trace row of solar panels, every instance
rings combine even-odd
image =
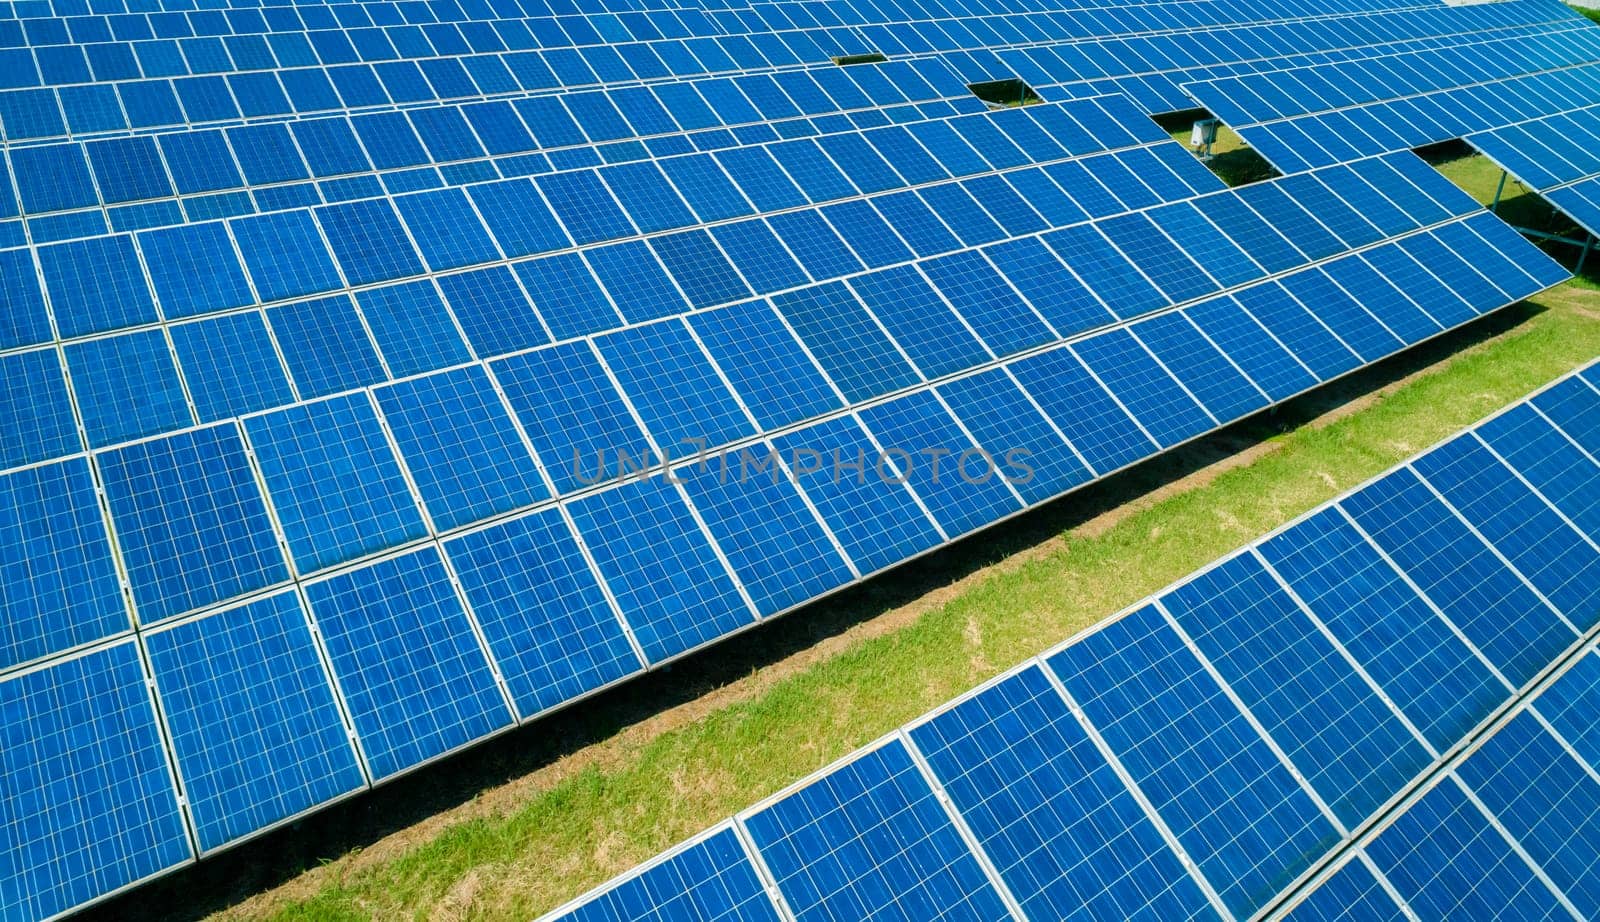
[[[126,65],[90,60],[87,70],[74,66],[91,83],[0,92],[0,121],[9,140],[38,139],[77,134],[271,117],[355,107],[387,106],[535,91],[556,86],[554,73],[535,52],[519,51],[408,61],[317,67],[303,56],[289,58],[288,69],[178,78],[140,79],[130,51]],[[1290,52],[1308,52],[1379,40],[1383,32],[1352,35],[1349,25],[1338,20],[1325,20],[1322,28],[1242,27],[1205,32],[1206,41],[1180,44],[1178,38],[1056,45],[1059,53],[1036,52],[1028,68],[1080,81],[1151,72],[1219,57],[1226,57],[1195,77],[1230,73],[1214,66]],[[1417,10],[1391,22],[1392,32],[1409,35],[1496,27],[1572,14],[1555,3],[1519,2],[1473,8],[1472,12]],[[1011,76],[1008,63],[991,52],[939,56],[960,70],[961,83]],[[812,88],[799,103],[766,93],[779,110],[748,113],[747,121],[791,117],[803,111],[821,113],[812,100],[820,95]],[[109,45],[64,46],[123,60]],[[1170,78],[1157,90],[1145,90],[1142,82],[1122,80],[1143,94],[1177,92]],[[830,64],[814,69],[828,87],[842,80]],[[733,69],[732,64],[683,71],[687,74]],[[943,89],[943,96],[966,95],[963,86]],[[826,54],[806,60],[825,62]],[[868,86],[869,99],[880,101]]]
[[[998,51],[995,56],[1049,98],[1075,98],[1087,94],[1123,92],[1151,114],[1184,111],[1197,106],[1185,88],[1186,84],[1252,73],[1272,72],[1283,68],[1316,67],[1353,60],[1439,48],[1463,48],[1493,36],[1483,30],[1500,30],[1506,37],[1543,35],[1551,32],[1589,27],[1567,8],[1542,1],[1528,5],[1542,25],[1504,26],[1494,24],[1505,15],[1504,2],[1472,7],[1451,7],[1427,12],[1440,15],[1458,27],[1437,38],[1421,37],[1323,52],[1301,51],[1282,34],[1309,28],[1323,33],[1332,23],[1296,23],[1277,29],[1240,30],[1240,34],[1256,51],[1239,62],[1213,52],[1206,57],[1225,57],[1224,62],[1205,66],[1164,65],[1153,59],[1127,76],[1085,79],[1083,72],[1057,62],[1056,58],[1072,61],[1077,55],[1056,53],[1052,46]],[[1188,37],[1200,39],[1214,48],[1212,33],[1194,33]],[[1379,19],[1374,14],[1355,21]],[[1464,8],[1475,13],[1462,15]],[[1396,11],[1405,14],[1425,11]]]
[[[1588,106],[1468,136],[1465,140],[1538,193],[1591,234],[1600,234],[1600,159],[1594,155],[1593,147],[1600,146],[1600,108]]]
[[[841,284],[650,326],[343,395],[0,475],[0,539],[9,657],[75,648],[0,678],[6,777],[15,794],[0,800],[0,822],[16,844],[0,862],[0,908],[48,916],[253,834],[823,594],[1545,287],[1566,274],[1489,215],[1478,213],[1274,280],[998,365],[972,331],[993,319],[1041,323],[1010,292],[976,279],[954,314],[908,268],[877,277],[879,294],[903,285],[904,301],[858,298]],[[674,484],[657,473],[545,503],[570,456],[577,479],[625,448],[635,457],[664,457],[675,437],[734,440],[730,451],[679,463]],[[1010,277],[1107,317],[1106,310],[1042,243],[1023,241]],[[1171,246],[1136,258],[1162,284],[1199,283],[1169,270],[1190,264]],[[292,574],[384,547],[398,550],[291,583]],[[456,527],[505,508],[506,501],[533,506],[480,527]],[[771,431],[763,421],[821,414],[820,421]],[[1219,234],[1195,257],[1213,267],[1227,239]],[[123,583],[143,626],[130,638]],[[143,683],[142,659],[152,670],[159,720]],[[1094,267],[1091,251],[1073,251],[1073,267]],[[978,371],[917,382],[975,362]],[[951,458],[942,477],[921,458]],[[160,760],[163,732],[171,744],[173,767]],[[1107,295],[1124,282],[1093,280]],[[200,607],[203,615],[151,622]]]
[[[1508,39],[1474,45],[1470,54],[1457,48],[1338,64],[1312,70],[1292,70],[1185,85],[1193,97],[1233,127],[1256,150],[1282,172],[1293,172],[1358,156],[1428,145],[1533,118],[1596,104],[1594,59],[1600,55],[1600,36],[1586,28],[1535,39]]]
[[[146,4],[144,9],[126,10],[121,2],[84,4],[70,14],[0,15],[0,49],[282,34],[340,33],[356,42],[376,40],[371,33],[420,36],[440,54],[564,48],[709,36],[751,35],[857,26],[934,28],[918,50],[986,47],[1038,40],[1161,32],[1234,22],[1254,22],[1323,16],[1347,11],[1427,6],[1415,1],[1322,7],[1301,2],[1275,8],[1264,18],[1258,5],[1198,0],[1176,3],[1079,5],[1068,3],[996,4],[955,12],[919,4],[913,9],[859,11],[846,4],[764,4],[732,15],[691,5],[664,5],[652,10],[597,9],[587,13],[559,13],[518,4],[454,4],[370,2],[330,4],[264,4],[196,10],[193,3]],[[409,37],[387,43],[392,54],[417,43]],[[1049,22],[1048,30],[1024,24]]]
[[[261,22],[259,30],[196,36],[179,20],[159,29],[135,17],[40,21],[60,30],[73,23],[82,35],[16,36],[10,48],[0,43],[0,62],[5,62],[0,88],[9,89],[169,77],[198,76],[315,66],[414,61],[443,78],[435,57],[484,64],[476,56],[562,47],[528,37],[527,19],[499,20],[501,30],[516,24],[525,37],[509,42],[492,30],[470,42],[453,23],[282,31]],[[871,37],[889,40],[886,54],[915,55],[964,50],[990,50],[1041,43],[1103,45],[1110,61],[1131,72],[1169,67],[1217,53],[1192,38],[1198,30],[1134,35],[1125,30],[1095,31],[1081,37],[1094,42],[1074,42],[1069,30],[1026,29],[1008,16],[991,17],[942,23],[941,29],[963,28],[964,33],[934,41],[920,35],[933,23],[881,26],[888,32]],[[1388,41],[1397,31],[1320,19],[1241,25],[1226,14],[1206,30],[1220,32],[1222,45],[1232,44],[1228,36],[1244,28],[1299,34],[1330,30],[1371,35],[1366,43]],[[744,70],[826,64],[815,48],[803,46],[779,53],[768,51],[769,62],[740,67]],[[808,41],[835,47],[857,47],[864,39],[834,29]],[[602,82],[649,80],[669,75],[658,67],[608,78]],[[1104,77],[1104,63],[1090,60],[1076,78]],[[1446,9],[1400,5],[1399,10],[1448,18]],[[808,33],[792,30],[765,34],[768,42]],[[1557,4],[1543,4],[1545,19],[1561,12]],[[680,28],[670,39],[685,40],[692,31]],[[591,66],[598,75],[612,74],[616,68]],[[447,82],[452,90],[464,80],[458,75]],[[1210,3],[1190,2],[1188,8],[1207,8]],[[1007,28],[1008,34],[1000,35],[990,21]],[[19,33],[30,24],[10,23]],[[1335,9],[1322,16],[1351,11]],[[672,71],[679,77],[695,73]]]
[[[1124,122],[1145,135],[1137,138],[1107,116],[1117,100],[1015,110],[993,118],[986,115],[764,146],[486,183],[241,218],[36,246],[37,272],[26,250],[5,254],[15,312],[1,347],[81,337],[131,326],[422,274],[422,262],[440,271],[701,225],[737,234],[724,223],[762,213],[777,224],[815,223],[815,207],[832,204],[841,235],[854,241],[862,233],[846,215],[875,213],[875,205],[899,215],[932,207],[959,215],[988,214],[968,199],[974,194],[994,216],[1014,236],[1218,189],[1222,184],[1148,123]],[[307,246],[301,263],[280,267],[282,240],[291,235]],[[903,229],[920,256],[954,246],[922,242],[930,230]],[[1084,161],[1080,167],[1059,165],[1100,150],[1101,142],[1116,148],[1157,145]],[[595,330],[552,319],[561,337]],[[52,300],[61,302],[51,325],[36,277]],[[192,269],[202,263],[219,266],[212,279],[196,278]],[[757,282],[752,287],[762,293],[798,285]],[[1092,141],[1080,122],[1092,124],[1106,141]],[[826,244],[812,240],[795,242],[802,253]],[[1030,206],[1016,197],[1037,191],[1041,199]],[[817,281],[846,273],[820,268]],[[899,251],[883,240],[865,249]],[[651,315],[669,312],[664,302]],[[761,255],[738,253],[735,261]]]
[[[21,202],[0,186],[0,217],[26,213],[28,237],[34,245],[114,230],[122,231],[365,197],[547,171],[729,147],[941,117],[961,108],[983,108],[944,67],[889,65],[789,74],[791,80],[776,85],[770,77],[709,81],[627,90],[435,108],[345,118],[321,119],[17,149],[8,154]],[[0,233],[22,242],[22,224],[0,225]],[[640,136],[650,137],[647,146],[607,143]],[[953,102],[910,105],[908,101],[952,96]],[[227,189],[254,188],[253,197],[227,193]],[[829,111],[850,111],[849,120],[819,114]],[[549,159],[524,152],[551,149]],[[789,115],[773,123],[750,120]],[[732,134],[714,126],[736,124]],[[157,201],[177,193],[178,202]]]
[[[225,129],[198,129],[74,143],[12,148],[6,152],[21,195],[0,213],[38,215],[54,211],[293,182],[548,152],[554,169],[604,163],[595,146],[663,135],[682,136],[676,151],[657,141],[649,146],[658,157],[694,149],[707,130],[743,129],[728,141],[746,146],[787,137],[767,123],[877,108],[879,125],[890,122],[883,110],[965,94],[965,88],[947,68],[935,62],[865,66],[808,73],[718,79],[627,90],[597,91],[474,104],[247,125]],[[982,111],[982,104],[968,94],[968,104]]]
[[[767,217],[754,217],[617,244],[421,279],[427,271],[568,245],[568,239],[531,184],[480,186],[480,195],[425,193],[374,202],[39,247],[41,290],[26,250],[7,258],[13,341],[21,345],[65,338],[68,348],[11,352],[3,358],[3,402],[21,426],[0,457],[6,468],[81,451],[76,413],[90,449],[307,399],[761,295],[804,306],[844,277],[893,330],[906,302],[955,304],[1000,356],[1101,325],[1113,317],[1082,294],[1067,302],[1065,292],[1086,286],[1124,319],[1229,288],[1474,210],[1474,203],[1408,154],[1235,193],[1220,190],[1220,183],[1167,139],[1147,146]],[[577,243],[596,239],[666,215],[688,225],[697,220],[673,195],[664,174],[631,172],[610,186],[633,208],[601,207],[607,186],[588,173],[593,190],[556,199],[582,205],[556,209]],[[189,323],[172,321],[337,290],[362,285],[357,294],[300,301]],[[691,201],[726,208],[736,197],[704,186]],[[917,277],[916,260],[934,283],[885,285],[884,279]],[[999,124],[1028,125],[1037,108],[1007,115]],[[1100,106],[1075,104],[1057,114],[1088,110],[1105,119]],[[139,331],[106,339],[99,333],[131,327]],[[1172,241],[1185,240],[1195,258],[1185,257]],[[1128,133],[1106,143],[1138,143]],[[648,195],[652,177],[666,194]]]
[[[635,919],[1238,918],[1285,907],[1294,919],[1539,918],[1600,914],[1600,875],[1590,858],[1600,842],[1600,737],[1591,716],[1600,704],[1600,654],[1592,645],[1600,608],[1600,375],[1595,365],[1317,510],[1103,625],[1025,664],[551,915],[562,920]]]

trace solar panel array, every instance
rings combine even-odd
[[[1592,858],[1600,842],[1600,735],[1593,720],[1600,689],[1600,364],[1593,364],[1320,508],[1082,635],[927,715],[547,917],[552,920],[633,919],[1219,918],[1534,918],[1600,915],[1600,882]]]
[[[1600,234],[1600,159],[1594,155],[1594,145],[1600,144],[1600,105],[1563,112],[1467,136],[1465,140],[1565,213],[1591,234]]]
[[[1192,97],[1235,130],[1279,171],[1290,173],[1378,153],[1419,147],[1598,103],[1596,75],[1600,73],[1600,33],[1585,27],[1545,35],[1475,39],[1432,50],[1421,50],[1313,68],[1298,68],[1186,84]]]
[[[1231,191],[1144,116],[1177,103],[1178,79],[1445,46],[1472,34],[1559,41],[1584,24],[1550,0],[1446,10],[1413,0],[1256,5],[1210,1],[1080,8],[1016,3],[1000,11],[830,3],[538,5],[505,2],[281,4],[27,0],[0,5],[0,293],[0,740],[0,915],[51,916],[127,887],[422,765],[1548,287],[1567,274],[1405,151]],[[1026,68],[1052,103],[990,113],[965,86]],[[879,50],[895,59],[838,68],[827,56]]]

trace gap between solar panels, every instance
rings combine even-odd
[[[730,919],[943,918],[1389,918],[1600,913],[1600,891],[1588,858],[1600,844],[1600,731],[1591,719],[1600,701],[1600,364],[1590,364],[1100,624],[544,917],[572,922],[680,917]]]

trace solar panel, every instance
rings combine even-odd
[[[130,640],[152,665],[175,775],[206,792],[178,815],[194,853],[210,852],[710,643],[1547,287],[1566,274],[1404,152],[1231,191],[1144,115],[1186,103],[1176,79],[1370,57],[1475,33],[1535,47],[1578,47],[1572,14],[1529,0],[1449,12],[1406,0],[1260,5],[1211,2],[975,11],[953,4],[891,11],[861,4],[680,7],[652,2],[601,13],[280,5],[212,9],[25,1],[0,7],[0,295],[0,408],[12,422],[0,444],[0,572],[9,633],[0,645],[0,684]],[[294,743],[233,732],[193,695],[261,702],[263,729],[304,708]],[[1529,473],[1566,525],[1592,521],[1583,478],[1545,467]],[[990,112],[966,84],[1023,74],[1050,103]],[[1571,548],[1531,592],[1561,604],[1592,591]],[[62,899],[65,910],[173,863],[164,854]],[[1413,302],[1388,277],[1403,268],[1435,286]],[[826,59],[876,46],[894,59],[839,68]],[[177,669],[196,648],[243,674]],[[1374,223],[1335,210],[1336,193],[1361,202]],[[31,862],[0,875],[0,888],[43,872]],[[1515,636],[1545,638],[1527,606]],[[122,834],[103,826],[83,854]]]
[[[1592,856],[1600,827],[1600,738],[1589,721],[1600,680],[1592,607],[1561,608],[1539,589],[1556,569],[1584,584],[1600,575],[1597,536],[1574,525],[1525,476],[1540,460],[1498,455],[1484,437],[1540,408],[1600,398],[1581,373],[1575,373],[1080,635],[826,768],[719,829],[718,836],[747,836],[756,866],[770,872],[776,900],[795,917],[1001,915],[1009,901],[1024,918],[1286,917],[1304,919],[1590,915],[1600,907]],[[1482,518],[1489,495],[1517,498],[1527,523],[1520,537]],[[632,871],[571,905],[601,907],[641,879]],[[1530,574],[1517,568],[1547,542],[1558,563]],[[695,892],[693,880],[653,896],[659,902]],[[1518,671],[1496,649],[1538,658]],[[1498,614],[1490,636],[1467,615]],[[1476,506],[1455,506],[1469,475]],[[1478,598],[1470,612],[1453,600]]]
[[[1503,155],[1515,174],[1520,167],[1537,188],[1555,184],[1557,169],[1572,170],[1569,158],[1586,159],[1558,140],[1545,121],[1596,104],[1589,75],[1600,57],[1594,30],[1553,24],[1545,34],[1459,35],[1438,46],[1348,61],[1192,82],[1183,87],[1204,107],[1216,113],[1281,172],[1292,173],[1357,157],[1422,146],[1461,137],[1478,137],[1490,155]],[[1528,135],[1527,124],[1556,145],[1557,151]]]

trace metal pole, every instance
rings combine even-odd
[[[1493,201],[1490,207],[1491,212],[1495,213],[1506,183],[1508,173],[1502,169],[1502,172]]]
[[[1574,275],[1581,275],[1588,256],[1593,246],[1594,240],[1593,235],[1589,235],[1585,241],[1582,251],[1576,265]]]

